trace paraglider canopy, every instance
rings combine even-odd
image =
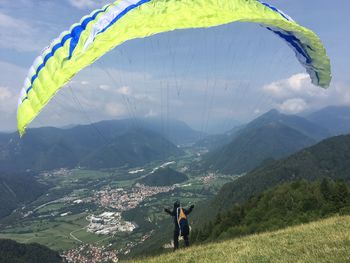
[[[110,50],[131,39],[148,37],[152,35],[177,29],[200,28],[206,28],[236,22],[251,22],[260,24],[284,40],[294,51],[298,60],[308,73],[315,85],[325,88],[329,86],[331,79],[330,63],[325,50],[318,36],[310,30],[297,24],[293,19],[278,9],[268,4],[255,0],[167,0],[119,0],[82,18],[80,23],[73,25],[70,30],[62,33],[59,38],[55,39],[34,62],[30,69],[20,94],[17,113],[18,128],[20,135],[24,135],[26,127],[39,113],[55,94],[81,70],[91,64]]]

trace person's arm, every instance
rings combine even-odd
[[[169,215],[174,216],[173,211],[169,210],[168,208],[164,208],[164,211],[169,214]]]
[[[189,209],[185,210],[184,211],[186,215],[189,215],[192,211],[194,207],[194,205],[191,205]]]

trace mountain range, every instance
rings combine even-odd
[[[155,160],[165,159],[171,156],[177,155],[183,152],[174,144],[188,143],[198,135],[198,132],[194,131],[184,123],[176,121],[169,121],[169,125],[178,127],[173,131],[178,131],[177,136],[172,143],[166,136],[161,133],[161,123],[157,120],[116,120],[112,121],[104,121],[89,125],[80,125],[64,129],[48,127],[44,128],[29,129],[23,138],[19,138],[18,133],[0,133],[0,166],[2,171],[16,171],[33,170],[37,171],[61,168],[87,167],[92,169],[116,167],[125,165],[132,166],[142,165]]]
[[[304,117],[282,114],[274,109],[245,125],[227,132],[223,137],[225,142],[204,157],[203,167],[230,174],[237,173],[243,174],[230,183],[224,185],[214,198],[203,205],[198,204],[192,216],[197,226],[214,219],[218,213],[230,213],[230,209],[237,203],[245,205],[241,207],[252,209],[251,214],[257,215],[255,210],[259,208],[258,213],[266,214],[264,208],[270,199],[278,196],[282,200],[285,195],[300,197],[304,205],[310,203],[306,198],[307,189],[317,189],[307,182],[302,186],[303,196],[299,196],[300,191],[295,186],[295,181],[319,181],[325,178],[350,181],[350,134],[325,139],[335,134],[348,132],[346,126],[341,124],[346,116],[346,109],[342,118],[332,118],[327,123],[324,119],[330,116],[325,113],[314,113]],[[182,124],[177,126],[180,131],[175,137],[170,135],[169,128],[164,128],[162,121],[135,120],[105,121],[89,125],[81,125],[64,128],[44,128],[32,129],[20,140],[16,134],[0,134],[0,167],[4,172],[0,176],[0,202],[7,209],[0,208],[0,217],[7,214],[20,205],[32,201],[45,192],[48,186],[35,182],[35,173],[15,172],[29,170],[39,171],[65,167],[86,167],[92,169],[109,168],[121,166],[138,166],[154,160],[163,160],[171,156],[183,154],[182,150],[175,145],[192,143],[203,135]],[[187,176],[169,168],[159,169],[139,181],[151,185],[167,185],[186,180]],[[267,216],[267,221],[272,227],[276,221]],[[317,197],[318,192],[312,192],[311,198]],[[276,212],[274,203],[269,211]],[[300,199],[294,198],[297,206]],[[332,128],[326,127],[334,121]],[[332,108],[323,110],[332,112]],[[319,120],[314,116],[322,116]],[[252,223],[250,215],[248,221]],[[257,228],[253,223],[252,228]]]
[[[236,204],[226,211],[217,215],[215,220],[208,223],[203,227],[192,231],[191,238],[194,242],[201,242],[216,241],[224,239],[241,237],[245,235],[254,234],[261,232],[271,231],[313,221],[338,214],[346,214],[350,212],[350,184],[339,181],[336,182],[328,179],[324,179],[313,182],[302,180],[295,181],[278,185],[258,194],[253,195],[247,200],[239,204]]]
[[[221,234],[226,235],[225,231],[229,234],[226,238],[236,237],[245,234],[267,231],[291,225],[314,220],[337,213],[342,210],[344,206],[337,206],[335,202],[342,202],[342,198],[349,188],[344,188],[344,181],[350,182],[350,134],[327,139],[280,160],[272,160],[250,172],[237,178],[233,181],[224,185],[216,195],[212,198],[196,204],[194,211],[190,214],[190,223],[196,235],[195,239],[209,241],[214,240]],[[157,251],[168,241],[163,229],[155,232],[154,236],[139,247],[136,253],[145,254]],[[330,189],[330,199],[325,200],[328,190],[323,185],[323,181],[328,181]],[[229,225],[237,228],[225,229]],[[278,218],[274,218],[274,213],[278,213]],[[225,217],[218,217],[219,213]],[[164,221],[165,228],[168,221]],[[346,209],[350,206],[347,202]],[[322,191],[323,198],[319,193]],[[350,194],[346,193],[347,199]],[[321,198],[324,202],[320,203]]]
[[[252,171],[247,174],[240,177],[230,183],[225,184],[209,205],[207,204],[197,213],[196,218],[210,218],[218,212],[226,210],[230,208],[236,203],[240,203],[246,201],[253,195],[258,194],[270,188],[283,183],[301,180],[313,181],[320,180],[327,178],[334,180],[341,180],[350,181],[350,135],[343,135],[341,136],[333,137],[325,140],[311,147],[302,150],[290,156],[280,160],[272,161],[267,164]]]
[[[22,244],[12,240],[0,239],[0,262],[5,263],[63,263],[65,262],[58,252],[52,250],[42,245],[34,243],[28,244]]]
[[[28,203],[35,200],[44,193],[49,187],[40,183],[36,181],[33,174],[25,173],[13,173],[9,174],[5,173],[0,173],[0,218],[1,218],[9,214],[20,205]]]
[[[301,117],[293,115],[286,115],[281,113],[276,110],[271,110],[246,125],[231,135],[231,142],[214,150],[204,157],[204,168],[218,171],[222,173],[235,174],[240,174],[252,170],[268,159],[278,159],[289,155],[314,144],[323,139],[331,136],[327,130]]]
[[[339,135],[346,134],[350,133],[350,106],[330,106],[312,113],[306,116],[307,119],[313,122],[326,129],[333,135]]]
[[[310,113],[298,115],[289,115],[288,126],[299,130],[306,135],[315,139],[318,141],[328,137],[350,133],[350,106],[329,106]],[[236,126],[232,129],[223,133],[219,133],[207,136],[197,141],[195,147],[206,148],[209,150],[213,150],[227,144],[233,140],[240,130],[243,130],[248,124],[241,124]],[[262,122],[267,120],[259,117]],[[260,122],[255,122],[256,126]],[[272,112],[276,112],[276,110],[272,110]],[[300,126],[305,124],[305,127]],[[265,113],[261,116],[267,115]],[[264,116],[268,119],[270,117]]]
[[[88,155],[79,162],[79,166],[85,167],[91,169],[110,168],[122,166],[134,167],[135,166],[141,166],[155,160],[164,160],[172,156],[176,156],[182,154],[182,151],[169,141],[162,136],[152,131],[141,128],[135,128],[129,130],[125,133],[115,137],[108,141],[103,143],[102,146],[96,148],[96,150],[92,150]]]

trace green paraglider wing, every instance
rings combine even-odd
[[[295,52],[299,61],[306,69],[315,85],[322,87],[328,87],[331,80],[330,62],[320,40],[314,32],[299,25],[283,12],[274,7],[256,0],[119,0],[91,13],[89,16],[83,17],[80,23],[73,25],[70,30],[62,33],[60,37],[54,40],[35,61],[30,69],[19,98],[17,114],[18,128],[20,135],[24,134],[27,125],[34,119],[60,88],[72,79],[74,75],[112,49],[128,40],[147,37],[152,35],[177,29],[204,28],[216,26],[234,22],[251,22],[260,24],[284,39]]]

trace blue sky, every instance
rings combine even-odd
[[[350,105],[350,74],[348,74],[349,46],[350,38],[348,34],[350,2],[342,0],[329,1],[325,0],[287,0],[283,1],[269,0],[268,2],[276,6],[288,14],[301,24],[315,31],[321,38],[331,59],[333,74],[333,81],[329,90],[322,90],[311,85],[307,75],[285,43],[258,25],[237,23],[209,29],[177,31],[148,38],[125,43],[77,75],[68,86],[62,89],[34,122],[32,126],[61,126],[74,123],[87,123],[106,119],[144,117],[176,118],[185,121],[199,130],[208,131],[230,128],[238,121],[245,122],[272,108],[276,108],[287,113],[301,113],[315,110],[328,105]],[[28,70],[36,56],[56,37],[85,15],[110,1],[78,0],[0,0],[0,130],[14,130],[16,126],[16,111],[17,97]]]

